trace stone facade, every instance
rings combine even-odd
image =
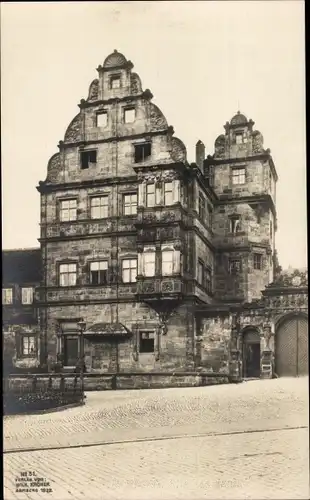
[[[196,163],[188,164],[185,147],[158,107],[152,103],[152,92],[143,89],[139,76],[132,72],[133,64],[115,50],[97,69],[99,77],[91,83],[87,100],[80,100],[80,111],[73,119],[58,146],[59,150],[48,162],[46,179],[37,186],[41,199],[40,247],[37,251],[42,264],[42,276],[36,288],[35,303],[40,315],[35,327],[40,331],[38,362],[48,369],[56,365],[64,370],[72,370],[83,357],[87,373],[185,372],[198,370],[240,377],[251,372],[245,366],[243,345],[245,331],[255,346],[255,334],[259,335],[259,377],[274,375],[274,336],[278,314],[306,309],[306,291],[296,280],[290,293],[286,282],[281,289],[274,287],[275,235],[277,224],[275,201],[277,175],[270,151],[263,148],[263,137],[254,127],[254,122],[238,112],[224,127],[226,132],[215,140],[214,154],[205,158],[205,147],[200,140],[196,147]],[[289,300],[281,310],[284,294]]]

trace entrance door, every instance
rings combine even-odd
[[[308,375],[308,323],[307,318],[300,316],[295,316],[288,319],[281,323],[276,332],[276,372],[278,376],[291,376]]]
[[[254,329],[245,333],[243,340],[243,376],[247,378],[260,378],[260,336]]]
[[[64,338],[64,365],[67,366],[76,366],[79,355],[79,337],[77,336],[65,335]]]

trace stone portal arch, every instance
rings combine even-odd
[[[308,375],[308,317],[307,313],[297,312],[282,316],[276,323],[275,338],[275,371],[278,376],[293,376]]]
[[[255,327],[250,326],[245,328],[242,332],[242,355],[243,377],[248,378],[260,378],[260,360],[261,356],[260,341],[260,335],[259,330]]]

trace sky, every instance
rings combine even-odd
[[[206,144],[206,154],[213,154],[214,140],[224,131],[223,126],[239,110],[255,122],[255,127],[264,135],[264,148],[270,148],[278,174],[277,197],[278,230],[276,236],[276,245],[282,268],[307,266],[305,96],[304,2],[300,0],[286,1],[213,1],[155,2],[1,2],[1,13],[2,199],[3,248],[38,247],[40,207],[40,198],[36,188],[39,181],[45,179],[48,159],[58,150],[57,146],[71,120],[79,111],[77,106],[81,98],[87,98],[89,85],[97,75],[96,69],[115,48],[134,64],[134,71],[139,74],[144,89],[149,88],[154,96],[153,102],[159,106],[178,137],[187,145],[188,161],[194,161],[195,143],[200,139]]]

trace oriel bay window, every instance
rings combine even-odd
[[[173,183],[171,182],[164,182],[164,205],[167,206],[171,205],[174,203],[173,188]]]
[[[69,221],[73,221],[77,219],[77,200],[75,199],[72,199],[68,200],[61,200],[60,203],[60,221],[63,222]]]
[[[151,249],[146,249],[144,250],[143,259],[143,270],[142,274],[147,277],[155,276],[156,256],[155,249],[149,248]]]
[[[135,258],[132,258],[128,259],[124,259],[122,262],[122,281],[125,283],[132,283],[136,281],[137,271],[137,259]]]
[[[147,207],[150,207],[155,206],[155,184],[147,184],[146,187],[146,203]]]
[[[163,251],[162,249],[162,274],[163,276],[172,275],[174,271],[174,267],[175,253],[173,250],[168,249],[164,249]]]
[[[76,285],[77,275],[77,264],[75,263],[64,263],[59,265],[59,285],[62,286],[74,286]]]
[[[105,196],[93,197],[92,197],[90,201],[91,209],[91,218],[95,219],[106,218],[108,217],[109,202],[109,198],[106,194]]]
[[[108,262],[106,261],[98,261],[96,262],[91,262],[90,265],[90,280],[91,284],[96,285],[103,284],[107,284],[108,280]]]

